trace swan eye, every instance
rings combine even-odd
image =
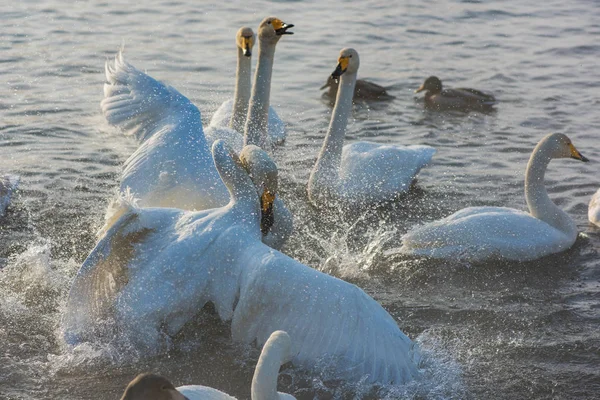
[[[349,58],[352,58],[352,55],[349,55]]]

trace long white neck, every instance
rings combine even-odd
[[[270,103],[270,92],[271,80],[275,51],[275,44],[270,43],[259,40],[258,53],[258,62],[255,74],[254,80],[245,127],[245,131],[244,145],[253,144],[258,146],[264,149],[266,143],[268,124],[268,115]]]
[[[280,368],[282,364],[288,361],[291,343],[289,337],[285,332],[278,331],[273,333],[264,346],[257,364],[252,382],[251,391],[251,400],[279,400],[280,397],[277,391],[277,380]]]
[[[548,142],[542,141],[537,145],[532,154],[528,163],[525,178],[525,196],[531,215],[570,235],[576,235],[576,225],[569,216],[552,202],[547,193],[544,183],[544,175],[551,158],[549,154]]]
[[[236,83],[234,95],[232,115],[229,123],[229,127],[239,132],[243,132],[248,111],[248,107],[251,91],[251,58],[244,55],[242,49],[238,47],[238,52],[236,76]]]
[[[352,109],[352,103],[357,74],[346,72],[341,77],[337,94],[335,106],[333,110],[329,127],[322,147],[317,160],[309,178],[309,192],[311,187],[320,190],[333,184],[337,184],[339,177],[339,171],[344,140],[349,116]]]

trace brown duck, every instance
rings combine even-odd
[[[353,101],[374,101],[389,100],[394,98],[394,96],[389,95],[385,87],[379,85],[359,78],[356,82],[353,98]],[[328,91],[324,92],[323,97],[329,98],[332,103],[334,103],[336,98],[339,85],[339,80],[330,75],[327,81],[320,89],[322,90],[328,88]]]
[[[437,110],[490,110],[497,101],[494,96],[475,89],[465,88],[447,89],[443,89],[441,80],[434,76],[430,76],[415,92],[417,93],[425,91],[425,107]]]

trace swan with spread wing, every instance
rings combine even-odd
[[[139,208],[122,198],[120,208],[120,218],[110,227],[84,262],[72,285],[62,323],[65,341],[70,344],[95,340],[105,327],[102,321],[113,320],[123,334],[139,347],[150,353],[160,350],[206,303],[211,302],[222,320],[230,322],[233,341],[263,344],[275,330],[285,330],[292,339],[293,364],[308,368],[326,364],[341,379],[359,379],[366,376],[366,382],[402,383],[418,377],[419,349],[399,328],[395,320],[374,300],[356,286],[313,269],[261,243],[261,203],[254,184],[236,154],[220,140],[212,146],[215,164],[231,196],[231,202],[224,207],[195,212],[164,208]]]

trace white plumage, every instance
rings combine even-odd
[[[595,225],[600,226],[600,188],[592,197],[589,204],[588,211],[588,217],[589,221]]]
[[[121,50],[117,55],[113,65],[107,62],[106,67],[107,82],[104,86],[105,97],[101,104],[103,112],[108,122],[123,129],[125,133],[136,137],[141,146],[125,161],[121,177],[120,192],[130,191],[139,201],[139,206],[172,207],[188,210],[201,210],[226,205],[229,201],[229,194],[216,169],[203,130],[200,112],[194,104],[175,89],[156,80],[127,63]],[[292,232],[291,215],[278,195],[274,206],[275,222],[269,234],[265,236],[265,243],[277,248],[281,247]]]
[[[419,351],[408,337],[401,332],[393,318],[375,301],[356,286],[310,268],[260,243],[260,208],[255,187],[222,142],[216,142],[213,149],[216,164],[232,196],[232,202],[225,207],[197,212],[154,208],[142,209],[124,201],[122,216],[107,232],[84,262],[72,286],[63,323],[64,335],[67,342],[73,344],[86,340],[93,340],[103,319],[114,318],[123,332],[141,347],[154,352],[168,336],[174,334],[208,302],[212,302],[222,320],[231,321],[232,336],[235,341],[263,344],[272,332],[285,329],[292,339],[293,363],[310,369],[318,364],[331,366],[338,378],[359,379],[366,375],[366,382],[403,383],[418,376]]]
[[[421,169],[430,162],[436,150],[429,146],[406,146],[378,144],[362,141],[344,145],[347,122],[352,109],[352,102],[359,63],[358,53],[353,49],[342,49],[340,53],[339,64],[333,75],[340,77],[340,81],[335,106],[332,113],[330,125],[320,153],[309,178],[308,187],[309,198],[315,205],[326,205],[331,202],[339,201],[350,205],[378,203],[392,200],[409,189],[415,177]]]
[[[525,193],[530,213],[514,209],[501,207],[472,207],[461,210],[443,219],[416,228],[404,235],[401,251],[408,254],[428,256],[435,258],[449,258],[470,261],[481,261],[492,258],[525,261],[532,260],[566,250],[572,246],[577,236],[577,227],[570,217],[556,206],[548,196],[544,186],[544,174],[551,159],[569,157],[587,161],[574,147],[569,138],[561,134],[551,134],[541,140],[534,150],[527,167],[525,182]]]

